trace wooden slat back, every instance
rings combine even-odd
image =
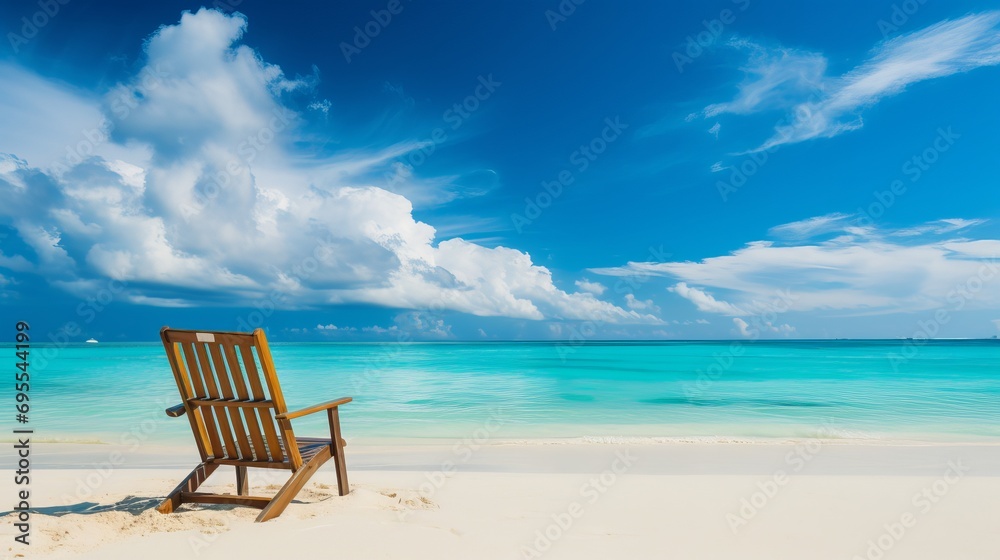
[[[274,416],[287,410],[264,333],[260,328],[251,333],[179,330],[163,327],[161,335],[202,459],[234,460],[283,464],[296,470],[302,463],[290,426],[280,426]]]

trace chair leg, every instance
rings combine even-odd
[[[346,461],[344,450],[344,442],[341,431],[338,409],[336,407],[328,409],[328,419],[330,424],[332,444],[331,451],[335,465],[337,474],[339,496],[343,496],[349,494],[350,490],[348,479]]]
[[[331,458],[330,448],[324,448],[294,473],[256,518],[255,522],[263,522],[279,516],[319,467]]]
[[[237,495],[242,496],[249,496],[248,471],[246,466],[236,466],[236,476],[237,480],[236,484],[237,490]]]
[[[160,513],[170,513],[176,510],[182,504],[181,495],[182,492],[194,492],[219,466],[214,463],[201,463],[171,492],[157,508]]]

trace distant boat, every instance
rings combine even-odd
[[[85,341],[87,343],[97,344],[99,341],[93,338],[91,338]]]

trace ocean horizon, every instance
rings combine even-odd
[[[271,343],[275,362],[290,409],[346,395],[355,398],[342,412],[346,436],[364,439],[471,439],[494,441],[527,440],[720,442],[815,438],[878,442],[907,441],[1000,442],[1000,342],[993,339],[941,340],[802,340],[447,342],[349,342]],[[165,417],[163,409],[179,400],[161,343],[155,342],[32,345],[32,424],[37,442],[121,443],[139,433],[151,442],[182,445],[190,438],[188,423]],[[309,419],[295,424],[299,433],[325,433],[323,419]]]

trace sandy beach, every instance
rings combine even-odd
[[[995,528],[1000,502],[1000,446],[981,444],[895,444],[810,440],[739,443],[582,443],[577,440],[540,440],[465,446],[415,442],[353,442],[348,446],[352,494],[338,498],[333,468],[323,468],[279,519],[254,525],[257,509],[185,505],[178,514],[162,515],[152,509],[195,460],[190,449],[146,446],[131,448],[107,445],[38,444],[31,484],[31,548],[4,546],[4,557],[113,559],[195,557],[203,558],[258,557],[311,553],[352,558],[907,558],[996,558],[1000,550]],[[283,482],[284,473],[251,471],[251,493],[270,494]],[[207,491],[234,492],[232,469],[221,469],[204,487]],[[14,514],[3,517],[4,538],[12,543]],[[4,496],[13,496],[12,482],[4,479]]]

